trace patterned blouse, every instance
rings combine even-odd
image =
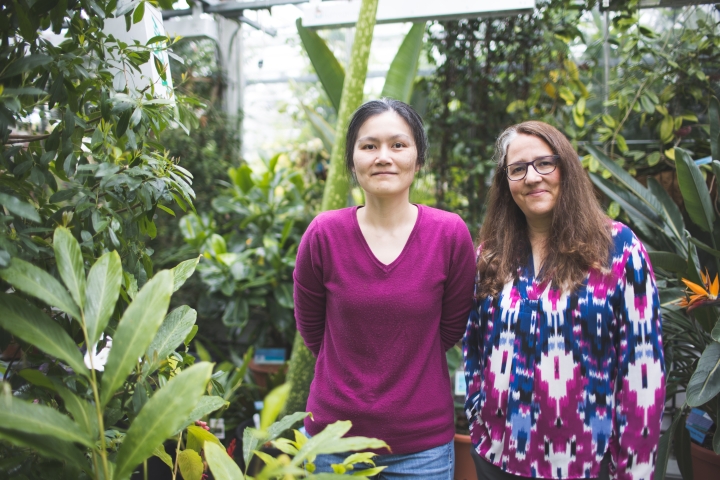
[[[630,229],[621,223],[612,222],[614,248],[608,272],[590,271],[581,287],[570,293],[548,288],[548,282],[536,283],[531,258],[527,265],[518,269],[518,278],[507,283],[498,296],[477,300],[471,313],[463,343],[467,392],[465,410],[469,419],[472,443],[480,456],[509,473],[525,477],[566,479],[598,477],[602,458],[609,451],[611,478],[652,480],[665,398],[665,384],[659,300],[653,272],[644,247]]]

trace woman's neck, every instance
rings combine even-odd
[[[408,196],[378,198],[370,195],[366,195],[366,203],[364,207],[358,210],[358,220],[364,224],[375,229],[384,230],[393,230],[409,223],[414,224],[417,214],[417,207],[409,202]]]
[[[545,259],[547,255],[547,242],[550,236],[551,222],[528,222],[528,233],[532,251],[535,277],[537,276],[542,268]]]

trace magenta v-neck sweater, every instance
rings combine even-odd
[[[311,386],[307,409],[315,417],[304,421],[310,435],[316,435],[329,424],[339,420],[352,420],[353,426],[348,435],[380,438],[388,443],[395,454],[414,453],[448,443],[454,436],[454,410],[445,352],[462,338],[472,303],[475,263],[472,240],[466,225],[456,214],[418,205],[418,218],[400,257],[387,266],[374,256],[361,232],[354,207],[322,213],[312,221],[300,243],[294,275],[294,296],[297,327],[307,346],[317,358],[315,376]]]

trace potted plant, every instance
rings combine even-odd
[[[460,389],[460,386],[464,387],[464,377],[460,382],[456,381],[456,375],[463,372],[462,353],[460,346],[456,345],[446,353],[446,355],[454,397],[455,405],[455,434],[454,438],[455,458],[455,467],[454,480],[477,480],[477,475],[470,449],[471,443],[469,432],[469,423],[464,411],[464,388]]]

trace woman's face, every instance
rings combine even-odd
[[[552,173],[541,175],[530,165],[524,180],[514,181],[507,179],[512,197],[531,225],[549,225],[552,219],[552,213],[560,193],[561,173],[559,165]],[[553,155],[555,154],[543,140],[535,136],[523,134],[519,134],[509,145],[506,157],[506,165],[511,165],[518,162],[531,162],[537,157]]]
[[[419,168],[417,164],[417,150],[414,140],[413,133],[405,120],[391,109],[380,114],[368,118],[359,129],[353,152],[353,170],[359,184],[367,195],[380,197],[393,196],[400,194],[408,194],[415,174]]]

